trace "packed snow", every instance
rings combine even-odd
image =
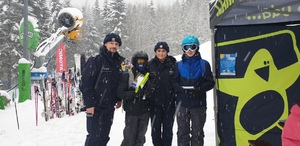
[[[19,103],[11,101],[10,104],[5,107],[5,110],[0,110],[0,145],[3,146],[83,146],[86,138],[86,116],[84,112],[81,112],[72,116],[66,115],[64,117],[51,119],[46,122],[44,117],[40,116],[43,110],[43,104],[41,99],[38,100],[38,120],[36,120],[35,109],[35,98],[34,97],[22,103]],[[205,146],[212,146],[216,145],[215,130],[213,90],[210,90],[207,94],[207,118],[204,129],[205,135]],[[107,146],[117,146],[121,144],[123,137],[123,132],[125,117],[125,112],[120,108],[115,111],[114,119],[110,134],[110,140]],[[200,50],[202,58],[209,61],[212,66],[211,53],[211,43],[210,41],[200,45]],[[146,142],[143,146],[152,146],[150,123],[146,135]],[[177,146],[177,134],[176,136],[177,128],[176,120],[175,118],[173,130],[173,145]],[[182,55],[179,55],[174,57],[179,60]],[[18,91],[13,90],[9,93],[16,92]]]

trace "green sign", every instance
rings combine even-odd
[[[34,17],[28,16],[28,48],[29,50],[33,50],[37,47],[39,40],[39,33],[37,21]],[[24,45],[24,18],[23,18],[20,23],[19,35],[19,39],[22,46]]]
[[[19,61],[18,70],[18,75],[19,73],[18,79],[19,97],[19,102],[23,102],[28,99],[30,99],[30,85],[31,87],[30,78],[31,74],[30,73],[30,62],[23,58],[22,57]]]

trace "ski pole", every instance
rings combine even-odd
[[[35,93],[35,110],[36,122],[36,126],[38,126],[38,95],[39,93],[38,86],[35,85],[34,87]]]
[[[14,103],[15,107],[16,116],[17,122],[17,126],[19,130],[19,123],[18,116],[16,102],[15,97],[16,87],[15,90],[12,94],[12,99]]]

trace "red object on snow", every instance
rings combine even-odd
[[[300,108],[298,104],[294,104],[296,105],[293,105],[290,111],[291,112],[286,121],[284,125],[284,127],[282,133],[282,146],[300,146]]]

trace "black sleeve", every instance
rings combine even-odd
[[[210,65],[207,61],[206,63],[206,67],[204,75],[204,80],[200,85],[201,90],[204,91],[208,91],[212,89],[214,87],[215,83],[211,69]]]
[[[180,78],[180,75],[178,69],[178,62],[176,63],[174,69],[175,67],[174,72],[174,76],[172,80],[174,80],[172,82],[172,86],[176,94],[177,93],[182,92],[182,88],[179,82]]]
[[[125,100],[133,99],[134,95],[134,91],[129,89],[129,73],[126,73],[122,74],[122,75],[119,82],[117,90],[117,94],[118,98]]]
[[[96,103],[96,100],[94,96],[95,94],[95,89],[94,91],[95,83],[96,79],[97,81],[97,76],[95,72],[97,72],[96,65],[97,67],[96,62],[94,58],[90,58],[88,62],[87,61],[87,65],[83,71],[83,73],[82,75],[80,89],[82,93],[84,101],[84,103],[87,108],[92,107],[94,107]]]

